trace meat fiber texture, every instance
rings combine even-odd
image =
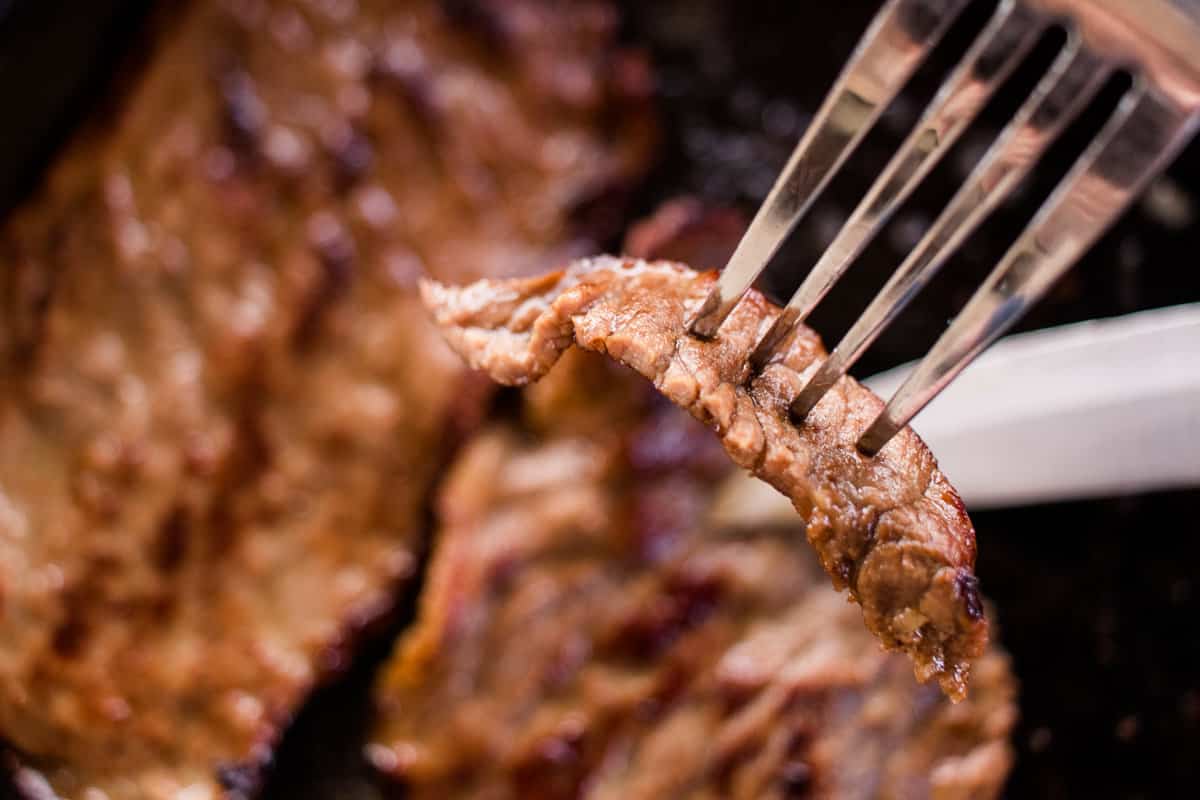
[[[447,349],[418,304],[417,277],[457,280],[526,273],[596,246],[588,231],[646,163],[652,134],[644,65],[613,45],[616,17],[606,3],[513,2],[200,0],[167,4],[116,95],[54,164],[40,190],[0,227],[0,737],[11,747],[20,791],[35,798],[203,798],[252,795],[279,733],[314,685],[343,667],[358,632],[391,609],[397,589],[412,573],[430,485],[454,438],[477,422],[488,391]]]
[[[472,365],[502,383],[520,385],[539,379],[573,345],[607,354],[652,381],[665,396],[714,429],[732,460],[786,494],[807,524],[807,536],[837,588],[846,588],[862,608],[865,624],[886,647],[909,653],[919,680],[937,679],[950,698],[965,697],[971,661],[984,652],[988,628],[974,573],[975,535],[961,502],[919,436],[906,428],[875,457],[865,457],[854,447],[858,436],[882,407],[881,401],[850,377],[842,378],[800,426],[791,421],[787,406],[825,354],[816,334],[802,326],[758,376],[747,365],[749,353],[779,310],[753,290],[738,305],[712,342],[685,333],[686,315],[707,295],[715,276],[673,263],[603,257],[583,260],[536,278],[479,282],[455,289],[436,282],[423,283],[424,299],[452,347]]]
[[[1016,713],[1009,658],[994,645],[977,660],[970,694],[955,705],[935,686],[917,684],[905,656],[885,653],[861,623],[860,614],[826,580],[804,538],[804,524],[784,503],[763,503],[704,427],[598,356],[574,350],[540,383],[525,390],[522,419],[493,425],[464,449],[442,486],[437,507],[440,526],[416,625],[407,632],[376,690],[379,724],[368,751],[375,765],[400,779],[413,800],[571,800],[928,798],[981,800],[997,796],[1012,762],[1008,740]]]

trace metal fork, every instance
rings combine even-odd
[[[1133,80],[1111,117],[968,303],[859,439],[859,450],[873,456],[983,350],[1014,324],[1095,241],[1186,144],[1200,121],[1200,0],[1003,0],[885,169],[753,351],[750,362],[756,372],[765,365],[977,115],[996,90],[1051,25],[1061,26],[1068,34],[1056,60],[932,226],[792,402],[792,417],[801,421],[975,229],[1019,184],[1047,149],[1118,68],[1129,70]],[[688,324],[691,334],[710,339],[838,169],[971,0],[889,0],[882,7],[795,150],[712,291],[695,310]]]

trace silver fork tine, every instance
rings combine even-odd
[[[876,17],[809,126],[714,287],[688,321],[688,329],[697,336],[711,337],[777,250],[801,216],[866,133],[965,6],[969,0],[888,0]]]
[[[1088,102],[1112,71],[1073,34],[1049,71],[938,218],[792,403],[792,416],[802,420],[957,249],[966,238],[1022,180],[1053,141]]]
[[[1089,248],[1154,176],[1173,159],[1195,131],[1197,116],[1179,107],[1154,87],[1143,83],[1126,93],[1115,114],[955,320],[859,440],[859,449],[872,456],[980,353],[1013,324]]]
[[[960,136],[1045,29],[1045,18],[1012,0],[1003,0],[964,58],[944,84],[904,143],[815,265],[756,348],[750,360],[755,371],[763,367],[796,323],[805,319],[886,222]]]

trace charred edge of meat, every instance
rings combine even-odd
[[[985,613],[983,602],[979,587],[979,578],[963,569],[957,573],[955,580],[955,588],[964,601],[964,607],[968,617],[975,622],[984,619]]]
[[[231,800],[251,800],[262,791],[276,763],[275,757],[284,736],[321,689],[330,685],[349,671],[356,656],[365,657],[366,645],[392,631],[410,615],[412,603],[403,600],[409,593],[405,588],[413,584],[418,571],[415,556],[412,568],[395,577],[396,584],[381,594],[377,602],[360,608],[342,619],[343,626],[335,641],[331,642],[314,661],[318,671],[316,679],[304,694],[304,703],[278,716],[265,728],[267,735],[255,747],[249,758],[243,761],[223,764],[216,766],[216,778]]]
[[[375,602],[361,607],[342,618],[342,628],[336,637],[314,661],[318,673],[311,686],[303,694],[306,699],[311,698],[316,690],[328,685],[347,671],[353,656],[361,651],[364,642],[396,626],[410,611],[404,603],[394,602],[395,598],[404,597],[404,587],[412,582],[416,571],[415,557],[413,567],[394,577],[395,585],[383,591]],[[296,708],[290,713],[277,714],[264,728],[264,738],[255,747],[246,761],[216,765],[216,779],[231,800],[249,800],[257,795],[262,788],[274,763],[274,754],[280,740],[301,708]],[[5,797],[3,779],[8,777],[18,800],[61,800],[38,770],[30,766],[19,750],[0,740],[0,797]]]

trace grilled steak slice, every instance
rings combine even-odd
[[[420,309],[414,282],[423,273],[450,279],[518,274],[594,245],[574,217],[594,214],[645,162],[649,128],[640,69],[613,47],[614,15],[605,3],[514,2],[201,0],[168,5],[148,62],[97,123],[60,158],[41,191],[0,228],[0,737],[17,750],[26,794],[119,798],[214,797],[221,777],[237,795],[250,794],[276,735],[317,680],[342,666],[356,630],[384,612],[411,568],[427,491],[455,430],[478,418],[486,384],[470,378]]]
[[[426,282],[423,295],[451,344],[468,362],[503,383],[522,384],[540,377],[571,344],[604,352],[650,379],[663,394],[715,429],[733,460],[788,495],[808,525],[808,537],[837,588],[847,587],[862,608],[867,627],[889,648],[910,653],[919,679],[937,678],[951,698],[963,698],[971,659],[982,654],[988,632],[973,571],[975,552],[974,531],[959,499],[923,443],[908,429],[873,459],[860,456],[853,443],[882,404],[852,378],[843,379],[800,427],[790,423],[787,406],[824,352],[816,335],[804,328],[758,377],[750,376],[745,362],[755,340],[778,311],[758,293],[748,294],[712,342],[699,341],[683,332],[687,310],[708,291],[714,276],[671,263],[601,258],[577,262],[568,268],[531,279],[481,282],[458,289]]]
[[[605,399],[596,416],[560,412],[551,426],[496,427],[472,442],[453,467],[438,504],[441,523],[417,624],[407,634],[377,693],[382,719],[369,753],[376,765],[403,779],[410,798],[504,798],[656,800],[660,798],[985,798],[997,795],[1011,761],[1007,740],[1014,718],[1014,688],[1006,656],[993,648],[978,660],[969,698],[952,705],[936,687],[916,684],[905,657],[884,653],[862,625],[858,612],[828,585],[804,541],[803,524],[783,500],[787,515],[764,519],[762,502],[729,500],[718,521],[712,497],[745,497],[728,489],[730,480],[754,483],[713,458],[716,441],[681,411],[666,404],[635,414],[609,399],[633,378],[627,375],[591,381],[582,395]],[[546,378],[559,385],[563,363]]]

